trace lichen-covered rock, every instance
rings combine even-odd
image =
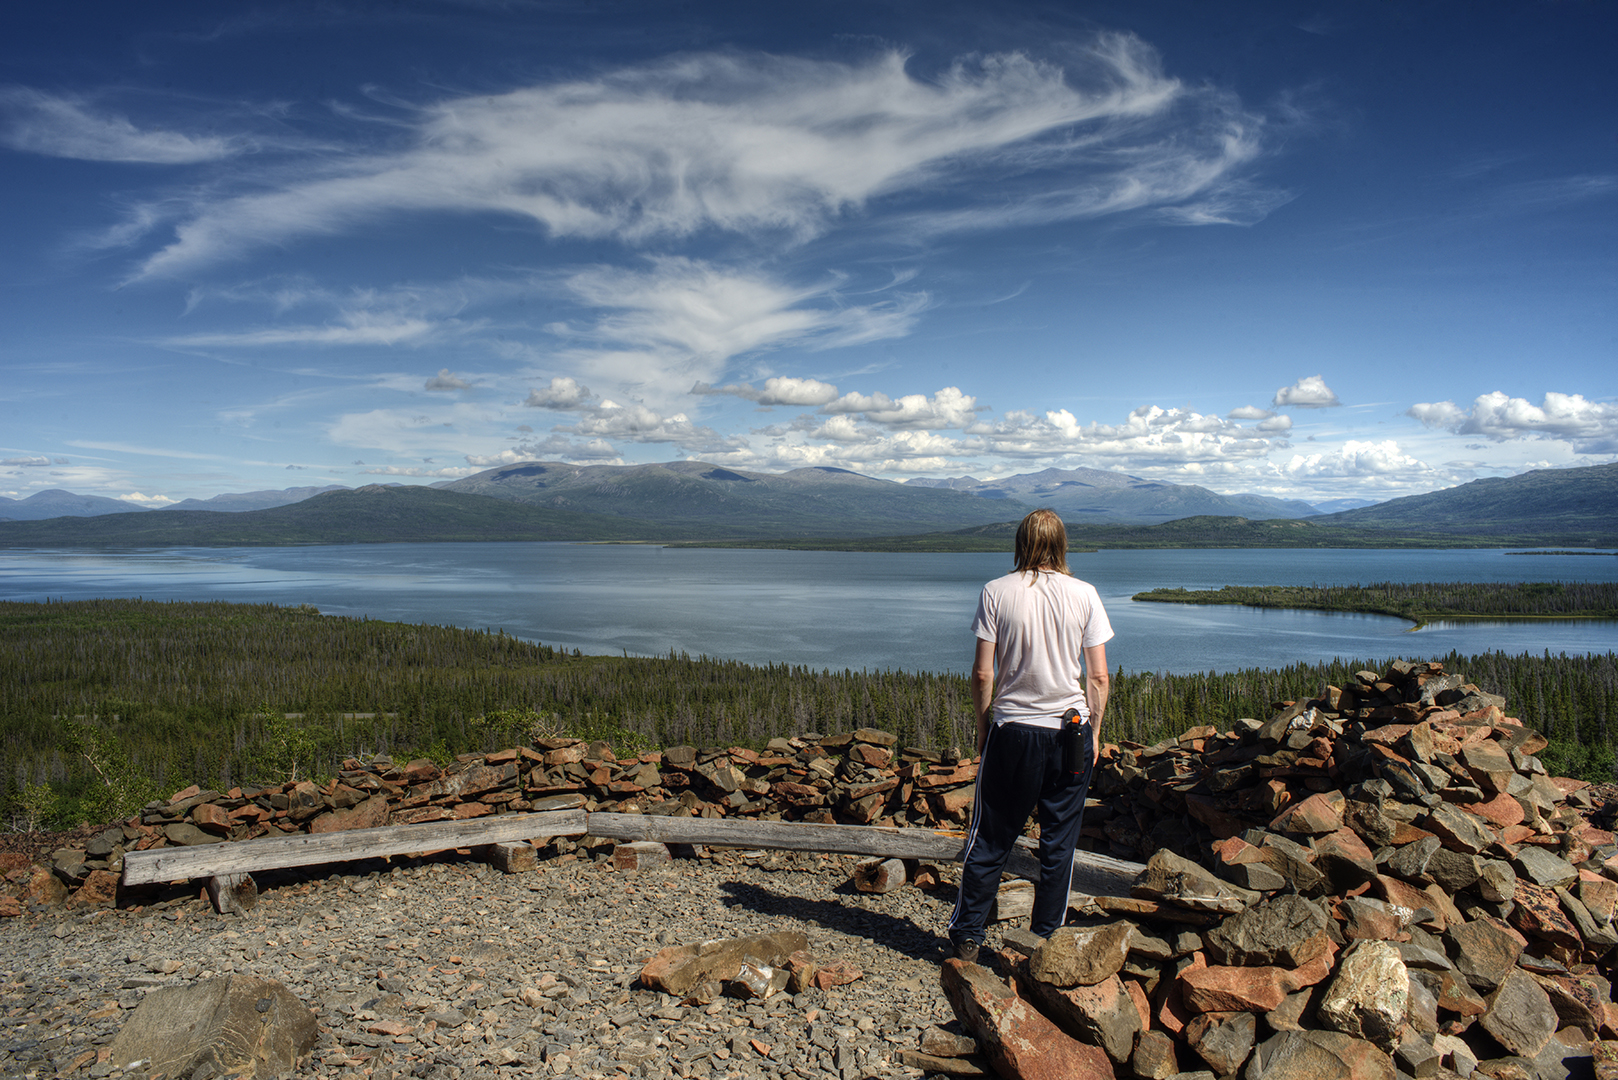
[[[1397,947],[1387,941],[1365,940],[1357,943],[1347,950],[1317,1009],[1317,1015],[1322,1025],[1330,1029],[1367,1040],[1391,1054],[1404,1034],[1406,1013],[1409,999],[1409,974]]]

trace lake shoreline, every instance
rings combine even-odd
[[[326,613],[394,621],[504,630],[525,640],[599,656],[663,657],[673,651],[763,665],[782,663],[824,669],[966,672],[974,646],[969,624],[982,584],[1011,570],[1010,552],[958,553],[944,559],[900,553],[688,549],[654,546],[564,543],[330,545],[298,548],[172,548],[126,554],[78,551],[0,552],[0,598],[29,600],[132,596],[160,599],[309,604]],[[1100,591],[1117,635],[1108,645],[1109,666],[1135,671],[1188,673],[1277,666],[1342,657],[1385,658],[1412,649],[1407,622],[1394,617],[1130,602],[1138,591],[1169,586],[1361,584],[1388,581],[1618,580],[1618,560],[1506,558],[1501,551],[1464,549],[1434,552],[1373,550],[1181,550],[1072,552],[1071,569]],[[1618,648],[1618,632],[1580,620],[1538,621],[1508,626],[1425,629],[1419,641],[1424,651],[1602,653]]]

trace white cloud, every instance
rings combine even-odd
[[[700,382],[693,386],[691,393],[698,395],[733,395],[763,406],[793,406],[812,407],[826,405],[837,398],[837,388],[833,385],[806,378],[784,377],[771,377],[766,380],[761,390],[747,384],[734,384],[716,387]]]
[[[341,232],[391,214],[433,212],[499,212],[535,220],[556,236],[611,237],[634,243],[715,229],[746,235],[814,236],[886,196],[925,190],[955,204],[923,225],[934,231],[1019,220],[1040,221],[1183,203],[1184,220],[1231,221],[1238,203],[1259,214],[1263,194],[1240,188],[1236,173],[1258,153],[1261,122],[1243,113],[1228,96],[1166,77],[1154,50],[1133,36],[1110,33],[1075,54],[1066,69],[1014,53],[963,60],[928,79],[910,72],[905,56],[893,51],[856,63],[739,53],[690,55],[586,79],[438,101],[417,110],[409,142],[396,151],[312,157],[301,175],[253,176],[251,192],[233,195],[200,194],[178,226],[174,241],[143,264],[141,275],[175,274],[258,246]]]
[[[1145,406],[1132,411],[1124,423],[1118,425],[1080,424],[1068,409],[1049,411],[1040,416],[1021,410],[1007,412],[997,424],[976,424],[965,430],[970,437],[967,449],[1012,459],[1044,459],[1079,456],[1106,462],[1098,467],[1110,468],[1261,460],[1279,444],[1261,432],[1221,418],[1185,410]]]
[[[811,432],[812,437],[841,443],[852,444],[874,441],[879,435],[870,429],[859,424],[852,416],[842,415],[832,417]]]
[[[544,389],[533,389],[523,404],[528,407],[545,408],[555,410],[568,410],[577,408],[593,399],[594,396],[588,387],[583,386],[571,377],[562,376],[552,378],[548,387]]]
[[[640,404],[622,405],[609,400],[587,410],[575,424],[556,427],[557,432],[602,440],[611,439],[647,444],[670,443],[689,453],[707,453],[730,449],[745,445],[742,439],[724,436],[711,428],[695,424],[681,412],[666,417]]]
[[[448,368],[442,368],[437,375],[427,380],[424,386],[425,391],[450,392],[471,388],[471,383],[451,373]]]
[[[1254,406],[1242,406],[1232,410],[1226,414],[1227,418],[1234,420],[1262,420],[1270,418],[1276,414],[1272,410]]]
[[[1591,401],[1578,394],[1546,393],[1540,405],[1496,391],[1476,398],[1470,412],[1449,401],[1416,404],[1405,412],[1429,428],[1447,430],[1455,434],[1481,436],[1495,442],[1532,438],[1569,442],[1579,454],[1618,454],[1618,404]]]
[[[33,454],[32,456],[0,459],[0,467],[47,467],[53,464],[52,458]],[[68,464],[64,461],[59,461],[54,464]]]
[[[1285,417],[1272,417],[1252,427],[1213,415],[1149,406],[1134,410],[1121,425],[1082,424],[1066,409],[1037,415],[1026,411],[1009,411],[996,422],[971,421],[959,437],[915,429],[893,431],[866,418],[866,406],[876,414],[898,404],[880,395],[845,395],[820,412],[824,420],[802,415],[790,423],[756,430],[751,444],[707,459],[734,466],[771,469],[829,465],[875,474],[910,474],[973,471],[978,475],[1020,471],[1054,465],[1082,465],[1154,475],[1174,483],[1220,482],[1225,489],[1247,489],[1275,471],[1266,464],[1269,454],[1288,445],[1280,436],[1291,426]]]
[[[1470,419],[1469,414],[1450,401],[1433,403],[1419,403],[1406,410],[1406,415],[1416,419],[1429,429],[1446,429],[1456,432]]]
[[[587,325],[556,323],[546,328],[558,335],[585,343],[553,358],[645,397],[669,403],[685,397],[693,386],[711,386],[733,357],[790,346],[817,350],[906,334],[927,300],[926,294],[904,294],[869,305],[839,304],[834,281],[794,287],[754,272],[678,257],[657,257],[643,270],[597,267],[570,275],[563,285],[587,306],[608,311]],[[779,393],[805,393],[781,383]]]
[[[811,436],[829,440],[824,442],[802,442],[777,433],[763,449],[746,446],[704,456],[704,460],[737,468],[781,470],[809,467],[835,467],[868,474],[933,472],[960,467],[963,449],[959,440],[925,431],[900,431],[887,436],[874,429],[858,429],[850,416],[832,417]]]
[[[177,336],[164,339],[164,344],[177,347],[257,347],[277,345],[360,346],[390,346],[403,344],[424,343],[441,327],[438,323],[426,319],[388,314],[356,311],[344,314],[337,325],[272,327],[229,333],[205,333]]]
[[[1297,479],[1313,479],[1322,477],[1412,479],[1438,479],[1438,473],[1427,464],[1403,452],[1395,440],[1376,442],[1347,440],[1339,450],[1306,455],[1296,454],[1280,468],[1285,475]]]
[[[597,464],[622,464],[623,460],[617,449],[603,439],[594,439],[581,443],[560,435],[554,435],[542,441],[522,443],[492,455],[467,455],[465,460],[471,465],[488,468],[537,460],[585,461]]]
[[[1315,375],[1302,378],[1292,385],[1278,389],[1271,405],[1276,408],[1285,407],[1312,408],[1334,407],[1342,405],[1337,396],[1325,383],[1322,376]]]
[[[16,150],[48,156],[110,162],[162,164],[189,164],[231,157],[248,148],[244,139],[189,135],[180,132],[139,128],[125,117],[97,112],[81,99],[53,95],[34,90],[16,87],[0,91],[0,111],[6,115],[0,130],[0,143]]]
[[[919,394],[905,395],[895,400],[880,392],[870,395],[850,392],[826,404],[820,411],[826,415],[859,414],[868,422],[900,429],[923,429],[964,428],[974,423],[978,409],[975,397],[964,394],[958,387],[945,387],[930,397]]]
[[[172,504],[179,501],[169,497],[160,495],[147,496],[139,492],[129,492],[131,493],[115,496],[121,500],[145,506],[158,506]]]

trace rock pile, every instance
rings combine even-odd
[[[1590,823],[1591,795],[1583,782],[1549,777],[1535,754],[1546,742],[1503,713],[1504,702],[1431,664],[1398,663],[1307,701],[1282,703],[1269,721],[1240,720],[1232,732],[1197,729],[1167,743],[1111,749],[1098,785],[1101,812],[1086,827],[1093,841],[1120,855],[1151,854],[1130,898],[1095,898],[1080,921],[1042,941],[1012,931],[991,963],[1004,977],[953,959],[942,972],[943,987],[989,1063],[1004,1076],[1111,1076],[1116,1071],[1155,1080],[1187,1072],[1265,1080],[1463,1076],[1559,1080],[1577,1055],[1618,1062],[1618,1028],[1611,988],[1618,854],[1613,834]]]
[[[1148,861],[1129,897],[1076,898],[1080,920],[1044,941],[1010,930],[987,966],[948,961],[941,979],[967,1034],[933,1031],[905,1060],[928,1071],[1027,1077],[1131,1074],[1153,1080],[1185,1074],[1258,1080],[1478,1076],[1502,1080],[1561,1080],[1567,1057],[1593,1053],[1603,1075],[1618,1077],[1618,1017],[1609,980],[1618,931],[1618,848],[1584,782],[1550,777],[1536,756],[1545,740],[1504,713],[1506,703],[1433,664],[1399,662],[1222,732],[1206,726],[1150,747],[1127,743],[1105,748],[1086,817],[1086,841],[1095,851]],[[442,771],[431,762],[349,761],[330,784],[297,783],[219,793],[187,789],[104,833],[85,849],[57,852],[51,870],[17,866],[6,877],[28,899],[75,884],[78,899],[107,897],[127,849],[566,808],[652,814],[937,827],[965,821],[977,765],[961,757],[896,747],[892,734],[868,731],[772,741],[764,750],[677,747],[620,760],[605,744],[563,739],[455,761]],[[748,972],[701,968],[704,946],[676,946],[658,960],[695,995],[778,992],[777,982],[832,977],[792,940],[744,949]]]
[[[580,808],[623,813],[933,827],[965,822],[978,766],[953,749],[942,753],[898,746],[892,733],[863,728],[853,733],[772,740],[765,749],[673,747],[619,759],[607,743],[564,738],[538,740],[534,746],[461,756],[443,769],[425,758],[401,763],[386,757],[345,761],[339,775],[324,785],[308,781],[216,791],[190,787],[146,806],[139,817],[106,830],[84,847],[55,851],[49,871],[25,865],[6,867],[11,904],[0,903],[0,914],[20,912],[24,904],[58,904],[74,889],[76,903],[94,905],[114,900],[124,852],[160,847],[480,817],[506,813]]]

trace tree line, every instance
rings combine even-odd
[[[314,608],[248,604],[98,600],[42,604],[0,603],[0,804],[13,815],[60,825],[127,811],[114,806],[195,783],[221,789],[300,774],[329,777],[346,756],[380,754],[436,758],[510,745],[542,732],[606,739],[619,752],[680,744],[760,747],[771,738],[873,727],[896,733],[903,744],[932,749],[972,746],[973,728],[967,678],[953,673],[815,669],[790,665],[755,665],[681,654],[647,658],[582,656],[490,631],[321,616]],[[1555,740],[1544,756],[1562,772],[1610,780],[1618,670],[1613,653],[1588,656],[1427,656],[1507,699],[1508,710]],[[1204,723],[1226,728],[1238,717],[1268,718],[1275,702],[1310,696],[1387,663],[1386,658],[1203,674],[1114,673],[1104,738],[1151,743]]]
[[[1618,617],[1618,582],[1451,583],[1418,583],[1384,582],[1379,584],[1319,587],[1283,586],[1228,586],[1215,590],[1158,589],[1135,594],[1133,600],[1195,604],[1217,604],[1381,614],[1410,619],[1419,624],[1432,618],[1551,618]]]

